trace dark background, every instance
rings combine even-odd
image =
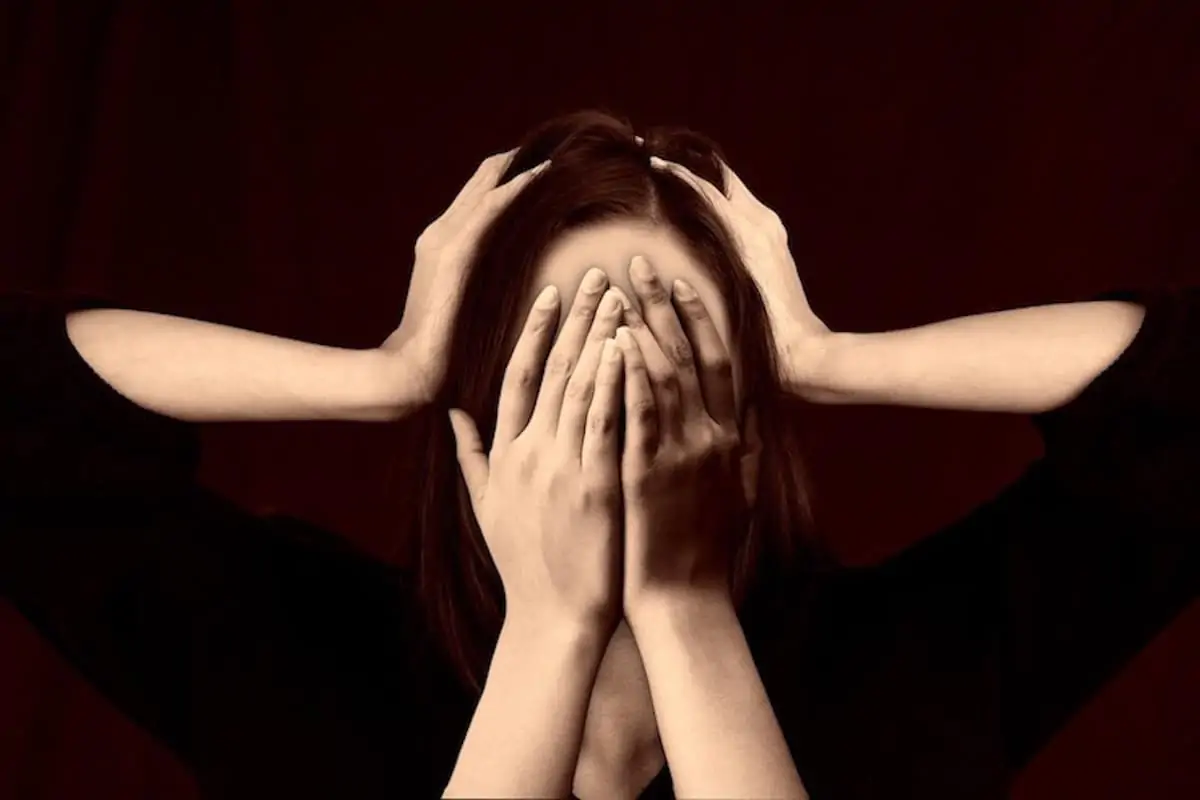
[[[552,114],[598,104],[626,114],[637,124],[687,124],[716,138],[753,192],[782,215],[814,309],[834,330],[879,331],[999,308],[1080,299],[1107,288],[1200,280],[1200,4],[1083,2],[741,3],[601,3],[536,9],[518,4],[354,2],[4,2],[0,3],[0,265],[3,287],[95,291],[162,311],[333,345],[364,348],[380,343],[398,322],[417,234],[444,209],[484,156],[513,147],[522,131]],[[1041,452],[1036,433],[1023,417],[888,408],[810,407],[817,521],[847,561],[883,559],[991,496]],[[0,796],[19,798],[193,798],[196,790],[184,769],[77,677],[7,603],[0,603]],[[1017,798],[1200,797],[1200,688],[1200,614],[1194,604],[1039,757],[1018,782]],[[377,553],[387,550],[405,510],[402,466],[410,428],[347,422],[206,425],[202,481],[255,510],[277,509],[334,528]]]

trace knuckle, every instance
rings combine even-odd
[[[589,321],[594,316],[595,310],[595,304],[587,300],[581,300],[572,307],[571,315],[577,319],[583,321]]]
[[[631,415],[641,423],[646,424],[657,422],[657,407],[654,401],[647,398],[643,398],[634,402],[629,410]]]
[[[582,502],[585,508],[595,508],[607,506],[616,498],[618,489],[614,483],[606,479],[594,471],[589,471],[582,480],[580,486],[580,493]]]
[[[693,349],[689,341],[685,337],[679,336],[671,339],[664,344],[664,353],[672,365],[676,367],[685,367],[691,365],[694,357]]]
[[[696,426],[689,438],[696,443],[697,452],[704,453],[719,448],[719,438],[710,425],[701,424]]]
[[[535,451],[527,449],[514,455],[516,463],[517,475],[523,483],[532,483],[538,477],[540,464]]]
[[[536,334],[541,334],[547,332],[551,327],[554,321],[553,310],[537,309],[535,313],[531,315],[529,322],[529,332]]]
[[[639,329],[645,327],[645,322],[642,316],[634,306],[630,305],[623,308],[622,318],[623,324],[633,330]]]
[[[542,485],[546,487],[557,487],[565,481],[569,473],[566,468],[568,460],[556,449],[552,449],[545,457],[541,474],[543,478]]]
[[[526,364],[522,364],[515,367],[512,374],[511,381],[512,385],[520,389],[528,389],[533,387],[537,380],[537,370],[530,365]]]
[[[587,399],[592,392],[592,385],[590,380],[584,379],[573,379],[568,382],[565,392],[565,397],[574,401],[581,401]]]
[[[679,390],[678,380],[674,371],[659,371],[653,377],[653,381],[658,391],[668,400],[674,399]]]
[[[557,377],[561,377],[570,374],[574,365],[574,358],[566,352],[556,352],[551,354],[546,364],[546,370],[547,374]]]
[[[485,190],[479,198],[478,203],[478,207],[486,211],[494,210],[501,202],[503,198],[502,192],[496,187],[492,187]]]
[[[625,360],[628,371],[638,377],[644,376],[648,374],[648,370],[644,360],[636,356],[632,357],[627,356]]]
[[[638,498],[644,498],[649,492],[652,480],[649,471],[644,469],[623,471],[621,478],[623,489],[629,494]]]
[[[596,434],[607,434],[613,429],[615,422],[613,415],[607,411],[596,411],[589,415],[587,422],[587,427],[590,432]]]
[[[670,417],[674,417],[680,413],[681,405],[681,394],[677,385],[673,380],[670,384],[665,384],[659,388],[659,394],[660,398],[659,403],[665,415]]]
[[[669,298],[667,291],[659,280],[655,279],[643,285],[642,290],[642,295],[648,304],[655,305],[665,304]]]

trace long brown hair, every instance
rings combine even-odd
[[[763,446],[760,463],[757,502],[730,581],[740,602],[769,570],[781,580],[796,581],[833,563],[827,548],[814,534],[809,485],[800,447],[799,407],[783,390],[777,376],[774,345],[762,297],[739,257],[734,240],[705,200],[678,178],[652,169],[648,158],[654,154],[683,165],[725,191],[718,146],[708,138],[684,128],[656,128],[645,131],[640,145],[628,120],[603,111],[587,110],[552,119],[527,134],[500,183],[549,158],[553,166],[527,186],[483,233],[468,269],[468,279],[449,351],[447,378],[429,410],[434,417],[413,442],[424,459],[417,473],[415,559],[418,594],[429,625],[464,683],[479,694],[503,619],[503,587],[479,528],[456,460],[454,443],[445,413],[448,407],[460,407],[474,418],[486,449],[494,432],[500,388],[511,349],[528,310],[525,305],[539,260],[563,233],[590,224],[615,220],[646,221],[674,228],[712,278],[726,303],[733,340],[741,366],[743,397],[756,408]]]

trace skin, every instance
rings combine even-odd
[[[652,264],[664,286],[669,289],[675,279],[681,279],[693,285],[713,319],[729,353],[734,353],[726,305],[715,283],[690,252],[684,240],[672,229],[647,223],[622,220],[598,224],[569,232],[553,245],[538,266],[532,288],[524,302],[524,309],[530,308],[536,295],[545,285],[554,284],[562,298],[574,298],[585,273],[594,266],[606,272],[610,285],[621,290],[629,302],[641,312],[642,306],[632,285],[628,271],[631,258],[640,254]],[[734,355],[733,366],[735,389],[741,385],[739,365]],[[566,317],[561,315],[559,322],[560,331]]]
[[[591,695],[573,790],[580,796],[633,795],[640,791],[666,763],[656,725],[646,673],[633,634],[622,619],[607,648]],[[527,311],[539,291],[550,283],[558,289],[560,297],[574,298],[585,273],[595,266],[606,272],[610,285],[620,289],[633,308],[643,310],[628,273],[631,257],[643,255],[653,266],[667,289],[677,277],[694,287],[713,319],[726,348],[733,352],[727,310],[715,283],[691,254],[682,238],[670,228],[632,221],[612,221],[569,232],[550,248],[539,267],[524,306]],[[735,355],[732,360],[735,388],[740,386],[740,368]],[[559,329],[565,321],[565,315],[560,317]]]

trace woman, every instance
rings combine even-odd
[[[770,793],[844,797],[997,797],[1057,730],[1196,595],[1198,508],[1189,489],[1198,464],[1195,290],[1111,293],[1094,302],[1021,309],[882,334],[831,333],[809,309],[779,226],[700,138],[662,131],[639,143],[623,123],[588,113],[553,122],[531,136],[512,158],[490,158],[421,242],[403,325],[378,351],[343,351],[104,305],[100,299],[7,297],[4,304],[5,424],[0,539],[0,586],[20,611],[116,706],[180,755],[210,796],[360,797],[572,789],[579,797],[690,794],[753,794],[767,780]],[[813,402],[886,403],[1032,413],[1047,454],[990,503],[882,565],[853,569],[832,565],[808,527],[792,404],[783,391]],[[253,517],[195,485],[195,421],[225,419],[395,419],[429,400],[463,409],[451,431],[430,426],[415,575],[372,559],[333,535],[293,519]],[[609,501],[584,505],[581,474],[544,458],[536,483],[511,455],[524,432],[525,455],[550,453],[549,427],[531,425],[539,402],[564,410],[572,398],[575,420],[652,406],[660,426],[708,424],[707,438],[676,436],[692,459],[630,459],[647,432],[627,420],[593,448]],[[644,489],[658,463],[708,465],[705,481],[724,490],[684,495],[709,512],[680,531]],[[578,559],[569,558],[573,527],[545,526],[534,550],[505,522],[550,503],[501,503],[507,495],[552,485],[567,489],[544,495],[586,524]],[[599,295],[573,291],[594,257],[620,290],[621,318],[598,317]],[[556,337],[530,307],[543,283],[558,285],[564,320]],[[594,635],[559,638],[558,662],[539,659],[537,630],[577,630],[586,618]],[[505,373],[527,374],[537,354],[553,366],[504,395]],[[629,327],[617,372],[601,357],[619,326]],[[656,586],[693,603],[628,604]],[[627,272],[631,255],[646,255],[659,286]],[[512,602],[536,623],[510,628],[499,598]],[[677,276],[700,292],[699,305],[666,288]],[[552,595],[575,613],[535,617]],[[559,596],[548,591],[549,576],[572,576]],[[725,702],[703,690],[724,680]],[[721,379],[722,347],[736,369]]]
[[[785,409],[766,310],[727,230],[705,199],[680,179],[649,170],[648,152],[665,152],[719,177],[721,166],[712,144],[689,132],[656,131],[643,146],[622,125],[599,114],[584,114],[552,122],[533,132],[499,181],[503,184],[548,157],[554,165],[517,194],[482,234],[445,354],[447,380],[434,406],[456,405],[481,422],[488,442],[507,401],[501,387],[522,352],[517,342],[527,319],[538,322],[534,296],[548,284],[564,299],[559,332],[547,363],[579,364],[558,372],[559,393],[598,371],[601,341],[615,333],[622,315],[602,313],[608,302],[630,308],[624,320],[654,377],[671,375],[665,353],[678,354],[690,346],[680,322],[689,323],[699,357],[711,350],[716,362],[732,362],[728,377],[718,369],[701,370],[689,384],[711,401],[731,393],[728,428],[735,436],[747,418],[753,446],[740,455],[736,485],[718,485],[703,493],[719,498],[741,494],[754,512],[738,532],[731,591],[740,598],[761,561],[768,560],[797,581],[829,559],[813,541],[803,542],[809,521],[795,413]],[[662,767],[672,741],[659,742],[664,697],[659,696],[657,727],[650,689],[631,627],[630,564],[626,570],[624,613],[594,636],[604,643],[594,688],[588,678],[577,703],[562,698],[546,711],[564,726],[538,747],[533,736],[513,736],[511,720],[476,748],[510,764],[520,760],[501,743],[518,741],[544,765],[551,740],[564,743],[558,783],[503,786],[516,795],[565,793],[574,774],[579,788],[596,777],[598,796],[635,795]],[[504,570],[492,541],[485,544],[467,486],[458,479],[450,430],[432,425],[418,451],[430,454],[429,468],[421,472],[419,534],[420,585],[433,630],[439,631],[464,681],[487,701],[483,678],[497,685],[495,666],[506,651],[496,643],[503,623],[510,622],[513,586],[501,586]],[[703,793],[758,795],[777,785],[747,783],[698,771],[693,787]],[[493,770],[477,783],[456,770],[450,789],[469,795],[499,790]],[[697,301],[674,310],[665,286],[679,277],[696,285]],[[540,506],[538,496],[524,497],[520,485],[503,490],[518,518],[520,507]],[[569,510],[540,505],[556,530],[574,531]],[[689,496],[681,506],[695,508],[700,478],[679,478]],[[687,787],[687,770],[680,774],[678,751],[672,775],[677,786]],[[649,284],[636,278],[638,258],[652,271]],[[563,716],[562,707],[579,707],[579,726]],[[590,563],[577,552],[573,557],[597,573],[603,552]],[[591,267],[599,281],[589,294],[584,279]],[[699,765],[719,763],[688,746]],[[731,503],[704,510],[706,519],[719,516]],[[781,737],[774,748],[792,773]],[[772,433],[764,446],[756,435],[758,426]],[[753,777],[769,777],[759,757]],[[594,319],[589,344],[582,319]],[[524,368],[536,369],[547,359],[544,353]],[[514,704],[517,691],[496,689]],[[523,640],[516,649],[527,654],[535,648]],[[622,719],[621,731],[608,731],[614,718]],[[629,776],[628,785],[612,784],[614,776]],[[583,586],[586,574],[562,582]],[[769,477],[757,498],[759,473]],[[620,474],[628,480],[633,470],[625,463]],[[694,324],[712,336],[696,338]],[[639,384],[627,381],[623,390],[632,393]],[[579,546],[573,532],[564,548]],[[537,342],[549,347],[549,329]],[[768,711],[765,727],[777,735]],[[704,411],[721,418],[710,402]],[[535,606],[558,605],[548,597]],[[534,664],[555,660],[529,656]],[[509,425],[519,431],[528,418]]]

